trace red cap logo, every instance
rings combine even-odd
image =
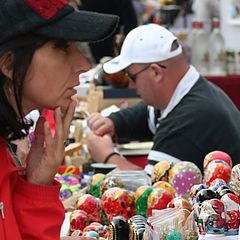
[[[59,10],[60,10],[65,6],[68,4],[68,0],[25,0],[26,4],[30,7],[38,14],[42,17],[48,20],[55,16]]]

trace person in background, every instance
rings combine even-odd
[[[120,169],[137,169],[138,167],[129,162],[125,158],[114,151],[112,138],[118,139],[125,138],[131,140],[153,140],[153,146],[148,156],[148,164],[145,169],[150,175],[154,164],[160,161],[168,160],[174,163],[181,161],[190,161],[194,163],[202,170],[203,160],[206,154],[214,150],[222,150],[231,155],[234,164],[238,163],[240,158],[240,113],[228,96],[222,90],[205,79],[193,66],[189,65],[177,39],[170,31],[156,24],[149,24],[140,26],[132,30],[126,37],[119,56],[104,64],[103,68],[109,74],[125,71],[129,78],[129,87],[135,89],[143,101],[137,105],[123,109],[104,118],[98,113],[93,113],[88,119],[88,125],[92,131],[87,135],[88,148],[93,159],[97,162],[107,162],[117,164]]]
[[[220,1],[218,0],[210,0],[212,1],[206,0],[193,0],[192,7],[193,12],[194,10],[194,16],[197,20],[198,19],[206,21],[215,17],[220,17]]]
[[[94,59],[96,64],[99,63],[102,58],[106,56],[111,57],[116,56],[116,51],[119,55],[118,48],[119,48],[118,43],[116,43],[117,39],[116,38],[118,34],[122,35],[121,38],[125,37],[125,36],[129,31],[138,26],[138,22],[136,13],[131,0],[101,0],[103,1],[95,0],[81,0],[81,3],[79,9],[82,10],[97,12],[102,13],[114,14],[119,16],[119,26],[111,37],[101,42],[89,43],[89,46]]]
[[[215,17],[216,18],[220,19],[220,0],[210,0],[212,1],[206,0],[193,0],[192,6],[193,14],[193,19],[202,21],[204,24],[204,31],[208,32],[206,33],[211,33],[212,29],[212,21]]]
[[[64,219],[64,209],[59,197],[60,184],[54,180],[58,167],[62,163],[64,155],[64,142],[68,135],[68,130],[73,116],[76,103],[71,99],[76,92],[75,88],[79,83],[79,74],[89,69],[88,61],[78,49],[75,41],[97,41],[105,38],[113,32],[118,22],[117,16],[85,12],[76,12],[66,1],[60,0],[47,1],[15,0],[0,0],[0,89],[1,106],[0,119],[0,205],[0,240],[29,240],[38,239],[45,240],[60,239],[61,226]],[[13,156],[9,146],[9,142],[26,137],[33,122],[24,117],[35,109],[40,111],[46,108],[55,110],[56,133],[52,137],[48,122],[41,115],[37,121],[34,139],[26,159],[26,167],[22,166],[21,161]],[[91,239],[81,237],[77,239]]]
[[[139,24],[143,24],[147,22],[149,22],[150,18],[159,11],[160,3],[159,1],[153,0],[132,0],[134,8],[138,17],[138,20]]]

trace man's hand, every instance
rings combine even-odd
[[[99,113],[93,113],[87,118],[87,122],[89,127],[93,132],[94,133],[99,136],[103,136],[107,134],[113,137],[115,133],[115,129],[113,121],[110,118],[104,117]]]
[[[94,160],[94,161],[99,162],[103,162],[103,161],[106,157],[108,155],[112,152],[114,151],[114,146],[111,138],[109,135],[99,136],[93,133],[94,132],[89,132],[87,135],[87,145],[89,152]]]

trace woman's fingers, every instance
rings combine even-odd
[[[55,121],[55,129],[56,127],[55,135],[56,147],[59,146],[61,146],[61,148],[65,139],[64,140],[63,120],[62,116],[61,109],[60,107],[57,108],[56,108],[54,113]]]
[[[64,116],[62,116],[62,113],[60,107],[58,107],[55,111],[55,119],[56,133],[55,137],[56,137],[57,144],[61,144],[62,145],[67,138],[70,125],[72,121],[76,105],[76,103],[77,102],[73,101],[69,104],[69,106]]]
[[[46,149],[51,148],[53,148],[55,143],[54,144],[54,139],[53,139],[50,127],[48,121],[45,121],[44,126],[44,132],[45,136],[44,141],[45,139],[45,145]]]
[[[44,146],[45,135],[44,130],[44,125],[46,121],[46,119],[42,116],[40,116],[36,124],[35,131],[34,145],[35,144],[36,144],[40,146]]]
[[[66,132],[66,134],[68,134],[68,131],[73,118],[76,106],[76,101],[72,101],[69,106],[65,115],[63,119],[63,125],[64,129]],[[67,137],[67,135],[65,136]]]

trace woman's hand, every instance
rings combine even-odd
[[[56,129],[55,136],[52,136],[49,124],[44,117],[40,117],[37,122],[35,130],[35,139],[30,149],[27,159],[27,163],[26,172],[27,180],[35,184],[50,185],[53,183],[55,174],[56,174],[58,166],[61,165],[64,157],[64,142],[67,138],[69,129],[73,116],[76,104],[76,102],[72,101],[69,106],[66,112],[65,116],[62,117],[61,110],[59,106],[55,111],[55,123]]]

